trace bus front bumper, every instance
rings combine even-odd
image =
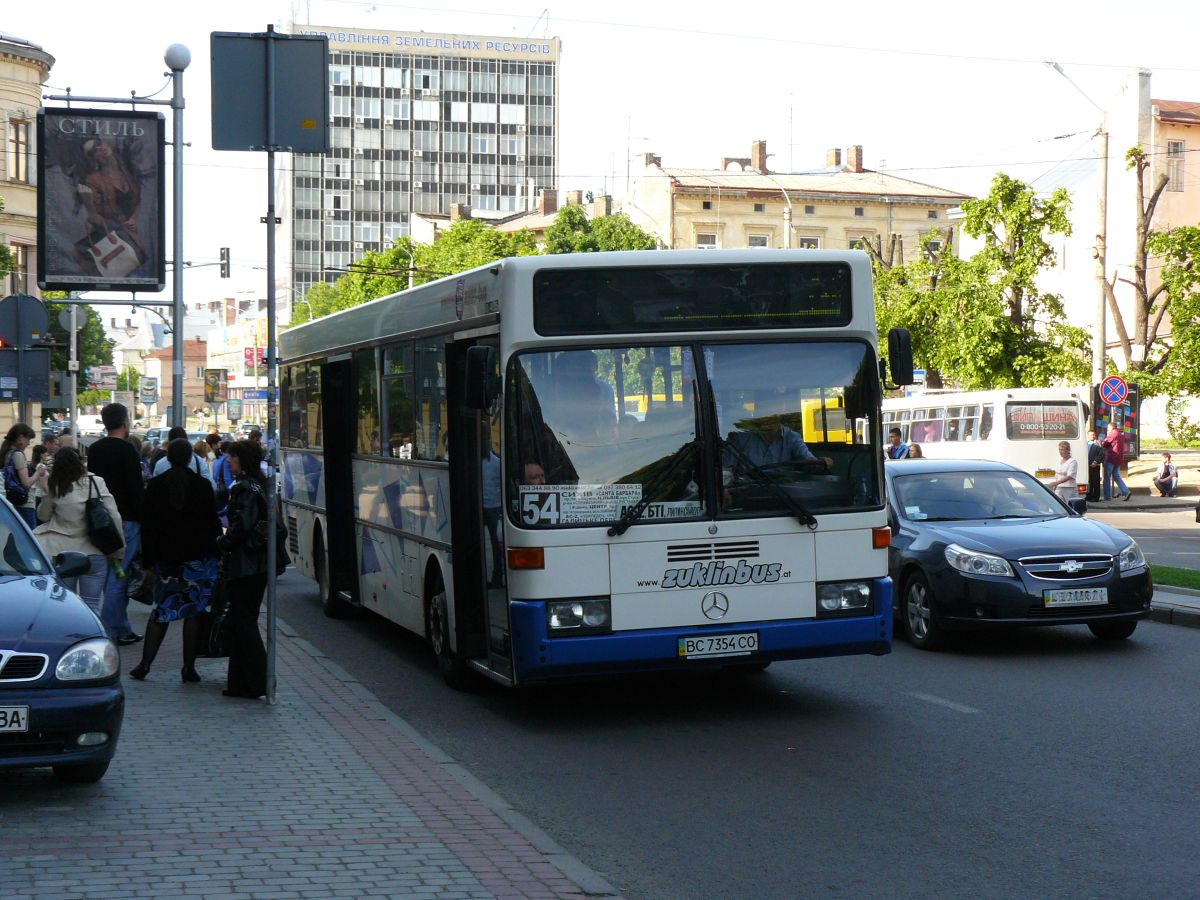
[[[870,615],[732,623],[629,631],[573,636],[549,636],[545,601],[510,601],[514,669],[518,684],[638,671],[677,670],[735,666],[751,666],[782,660],[862,654],[884,655],[890,652],[892,636],[891,581],[886,578],[874,580],[874,610]],[[747,653],[731,647],[730,655],[691,657],[685,656],[686,638],[757,634],[757,649]]]

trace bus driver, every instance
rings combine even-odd
[[[764,410],[764,414],[735,423],[739,430],[730,432],[726,442],[733,446],[725,448],[722,463],[727,475],[743,475],[748,463],[758,467],[813,459],[822,461],[827,471],[832,471],[833,461],[828,457],[816,457],[807,446],[800,435],[782,422],[782,415]]]

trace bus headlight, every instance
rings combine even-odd
[[[586,634],[607,633],[611,631],[611,602],[609,598],[579,598],[570,600],[551,601],[547,602],[547,626],[550,635],[569,633],[574,634]]]
[[[872,605],[871,584],[863,581],[817,583],[816,587],[817,615],[831,615],[869,611]]]

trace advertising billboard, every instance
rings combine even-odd
[[[267,369],[265,355],[265,347],[244,347],[244,376],[267,376]]]
[[[86,290],[159,291],[165,286],[164,118],[160,113],[48,107],[38,112],[38,286],[44,290]]]
[[[227,386],[226,369],[204,369],[204,399],[206,404],[225,403],[227,399]]]

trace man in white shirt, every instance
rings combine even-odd
[[[1071,456],[1070,444],[1065,441],[1060,441],[1058,447],[1060,454],[1060,460],[1056,468],[1056,477],[1048,485],[1061,498],[1065,501],[1077,496],[1077,487],[1078,461]]]

